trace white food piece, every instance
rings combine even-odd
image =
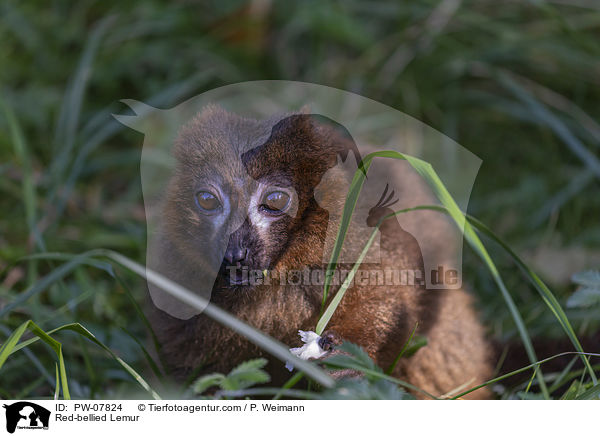
[[[306,360],[313,358],[316,359],[323,357],[327,352],[320,347],[319,342],[321,338],[318,334],[312,331],[306,331],[298,330],[301,339],[304,344],[302,347],[290,348],[290,352],[301,359]],[[294,367],[290,362],[286,362],[285,367],[290,371],[292,371]]]

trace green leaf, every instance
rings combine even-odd
[[[577,284],[587,287],[596,289],[600,289],[600,271],[594,270],[585,271],[576,273],[572,276],[572,281]]]
[[[600,271],[592,270],[577,273],[572,276],[572,281],[580,286],[568,300],[567,305],[568,308],[586,308],[600,304]]]
[[[270,376],[262,368],[267,364],[267,360],[263,358],[260,358],[244,362],[232,370],[222,381],[221,385],[224,390],[237,390],[244,389],[257,384],[266,383],[270,381]]]
[[[594,306],[600,304],[600,288],[592,288],[582,287],[575,291],[575,293],[569,297],[566,304],[568,308],[586,308]]]
[[[220,386],[222,381],[226,377],[222,374],[218,373],[212,373],[201,377],[195,381],[192,385],[192,389],[194,393],[199,394],[214,386]]]
[[[326,365],[351,369],[363,372],[368,378],[372,378],[369,374],[376,373],[375,378],[378,378],[379,373],[383,372],[381,368],[379,368],[365,351],[358,345],[349,342],[345,342],[336,349],[340,351],[344,354],[335,354],[328,357],[323,361]]]
[[[362,378],[356,378],[354,379],[344,379],[339,381],[334,388],[328,389],[319,394],[319,399],[336,400],[407,400],[414,399],[414,397],[399,387],[394,383],[390,381],[381,379],[372,381]]]
[[[363,348],[355,344],[349,342],[345,342],[337,348],[343,352],[350,354],[355,362],[363,368],[366,368],[380,372],[382,370],[374,362]]]
[[[263,358],[258,358],[241,363],[226,375],[218,373],[209,374],[201,377],[193,383],[192,388],[195,394],[200,394],[205,391],[210,387],[217,386],[226,391],[237,391],[248,388],[257,384],[266,383],[270,381],[270,376],[262,368],[267,364],[267,360]]]

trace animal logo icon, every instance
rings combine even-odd
[[[113,115],[117,121],[144,134],[140,170],[147,226],[146,268],[163,275],[199,296],[206,304],[213,299],[218,277],[227,263],[235,267],[253,262],[251,269],[261,272],[269,270],[268,262],[259,263],[248,248],[239,244],[243,228],[250,228],[259,236],[271,233],[270,219],[250,212],[250,208],[263,207],[256,193],[273,194],[268,200],[287,216],[295,217],[298,210],[297,200],[302,193],[289,184],[267,192],[247,166],[250,160],[260,167],[277,167],[285,174],[285,165],[296,165],[295,174],[319,174],[315,179],[304,182],[313,193],[309,197],[329,215],[321,256],[310,262],[328,264],[338,235],[348,189],[363,157],[375,151],[396,150],[435,162],[443,179],[452,181],[451,194],[458,196],[460,206],[465,208],[480,161],[441,134],[398,112],[351,93],[311,84],[281,81],[260,81],[230,85],[206,92],[168,109],[159,109],[138,101],[123,100],[135,115]],[[374,159],[348,224],[346,237],[337,261],[350,266],[361,256],[360,247],[369,240],[374,230],[372,221],[380,214],[437,202],[427,184],[406,161]],[[417,240],[422,254],[427,289],[461,288],[460,273],[462,261],[462,232],[451,220],[433,211],[422,210],[398,215],[378,231],[362,262],[369,264],[382,263],[381,246],[386,240],[393,242],[391,224],[395,222],[410,245]],[[307,119],[332,133],[345,144],[336,154],[327,149],[323,162],[305,161],[305,169],[297,170],[311,146],[309,141],[301,142],[302,130],[293,130]],[[150,297],[156,307],[178,319],[189,319],[203,311],[185,304],[149,282]],[[451,284],[434,282],[431,278],[440,265],[458,272],[458,280]],[[197,123],[181,141],[181,130],[210,106],[222,108],[212,112],[218,116]],[[454,153],[462,159],[461,167],[446,165],[446,159]],[[422,224],[431,221],[442,222],[435,230]],[[240,284],[245,280],[243,274],[233,278]],[[272,238],[270,250],[274,252],[277,238]],[[444,239],[444,248],[439,250],[439,240]],[[387,194],[377,202],[387,188]],[[208,221],[205,230],[198,231]],[[274,180],[281,175],[273,173]],[[277,151],[271,149],[275,142]]]
[[[21,401],[8,405],[4,405],[6,418],[6,429],[8,433],[14,433],[17,428],[21,429],[36,429],[40,428],[44,429],[48,429],[50,416],[51,412],[43,407],[34,403],[25,401]]]

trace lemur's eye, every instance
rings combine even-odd
[[[199,191],[196,195],[196,200],[198,205],[202,210],[207,211],[213,211],[217,209],[221,204],[217,197],[213,194],[207,191]]]
[[[290,196],[284,192],[280,191],[275,191],[270,193],[265,196],[261,208],[262,209],[269,213],[276,214],[283,212],[288,206],[290,202]]]

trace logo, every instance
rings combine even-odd
[[[144,134],[140,171],[147,223],[146,267],[197,294],[201,306],[186,304],[152,280],[147,284],[154,305],[175,318],[188,319],[200,313],[216,291],[268,284],[268,279],[294,286],[305,268],[313,268],[301,284],[319,286],[326,266],[333,263],[337,270],[359,263],[372,266],[377,285],[385,286],[415,283],[427,290],[462,288],[463,223],[430,207],[450,204],[465,211],[481,160],[443,134],[404,114],[356,94],[308,83],[281,81],[258,81],[230,85],[200,94],[169,109],[158,109],[135,100],[122,100],[136,115],[114,115],[119,122]],[[398,248],[412,254],[404,267],[394,269]],[[284,251],[293,259],[293,266],[279,260]],[[361,267],[355,275],[362,284],[365,269]]]
[[[31,402],[22,401],[8,405],[4,405],[6,417],[6,428],[9,433],[14,433],[16,429],[48,429],[50,414],[51,412],[43,407]]]

